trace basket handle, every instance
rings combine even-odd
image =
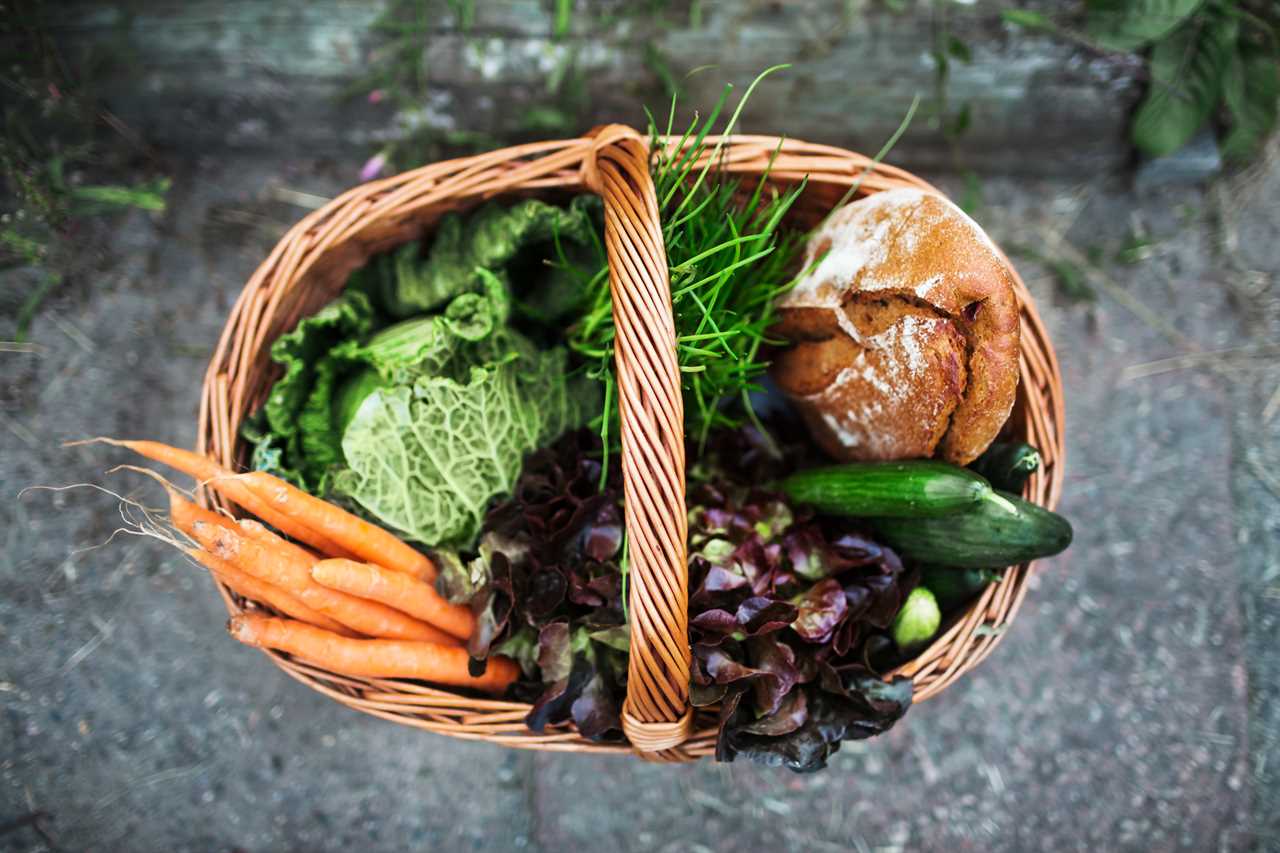
[[[631,629],[627,695],[621,712],[624,733],[638,752],[658,752],[676,747],[688,738],[693,726],[689,702],[690,650],[688,638],[687,529],[683,408],[667,262],[655,188],[650,174],[648,145],[636,130],[619,124],[592,130],[593,150],[583,161],[583,184],[604,199],[605,239],[616,333],[615,360],[619,397],[626,527],[630,565],[628,580]]]

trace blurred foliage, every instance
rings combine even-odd
[[[547,38],[557,46],[555,57],[540,84],[529,87],[527,106],[502,129],[456,128],[431,113],[433,85],[430,39],[447,33],[462,36],[463,50],[478,56],[484,49],[484,35],[476,26],[478,4],[473,0],[391,0],[372,27],[373,47],[368,56],[367,71],[343,89],[342,99],[361,98],[395,107],[401,127],[368,165],[403,171],[443,157],[492,149],[518,140],[568,135],[581,132],[590,103],[581,49],[592,34],[606,32],[623,22],[634,25],[643,20],[645,27],[630,27],[639,35],[635,43],[623,46],[639,52],[644,66],[668,95],[676,88],[675,76],[667,60],[646,34],[677,22],[695,27],[701,24],[700,2],[671,3],[667,0],[598,3],[569,0],[547,0],[551,15]]]
[[[1025,29],[1054,32],[1103,51],[1145,53],[1149,75],[1148,89],[1133,117],[1131,135],[1134,146],[1149,156],[1166,156],[1180,149],[1210,119],[1219,131],[1220,149],[1225,162],[1240,164],[1254,157],[1275,127],[1280,99],[1280,4],[1272,0],[1086,0],[1083,32],[1061,26],[1038,11],[1011,8],[1002,14],[1005,21]]]
[[[79,57],[77,72],[65,61],[42,24],[51,18],[52,5],[36,0],[8,2],[0,19],[0,55],[3,131],[0,135],[0,172],[6,191],[0,202],[0,270],[29,269],[31,276],[6,275],[9,284],[0,295],[4,309],[13,311],[13,339],[23,342],[31,321],[46,298],[92,258],[93,250],[82,241],[84,220],[130,208],[163,211],[169,179],[157,173],[156,164],[146,147],[122,122],[92,98],[84,81],[94,79],[95,57]],[[137,173],[152,173],[138,182]]]

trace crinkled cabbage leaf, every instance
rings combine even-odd
[[[584,422],[600,404],[597,383],[569,375],[564,348],[541,349],[511,325],[514,316],[532,330],[556,320],[579,300],[584,289],[569,275],[571,254],[596,250],[593,218],[598,203],[585,197],[564,208],[529,199],[506,207],[493,202],[467,217],[445,216],[427,254],[417,242],[379,257],[354,274],[343,294],[274,342],[271,357],[285,368],[260,413],[246,423],[243,434],[255,444],[253,466],[286,478],[313,493],[346,502],[406,536],[432,546],[470,546],[489,500],[511,490],[523,455]]]

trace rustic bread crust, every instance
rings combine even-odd
[[[776,333],[795,343],[777,357],[772,375],[797,406],[822,448],[844,460],[906,458],[936,455],[964,465],[986,449],[1010,414],[1016,394],[1019,361],[1019,318],[1012,277],[985,233],[950,201],[916,189],[898,189],[877,194],[837,210],[811,238],[806,254],[807,274],[780,301]]]

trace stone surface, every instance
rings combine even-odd
[[[1184,187],[1138,197],[1113,184],[989,179],[977,215],[1003,245],[1099,247],[1108,256],[1136,223],[1149,235],[1152,257],[1132,267],[1106,263],[1097,304],[1064,304],[1043,268],[1019,262],[1058,345],[1068,397],[1069,475],[1063,508],[1079,531],[1073,550],[1045,567],[1004,644],[977,671],[879,741],[847,745],[827,773],[804,778],[745,765],[663,768],[624,760],[524,754],[417,733],[355,714],[303,688],[222,635],[223,609],[205,579],[159,543],[122,536],[98,549],[116,526],[115,500],[93,491],[31,492],[7,504],[6,546],[0,568],[0,705],[8,748],[0,761],[0,821],[42,809],[63,849],[400,849],[417,844],[478,849],[609,847],[621,850],[727,850],[749,845],[799,849],[1248,849],[1251,805],[1262,839],[1274,838],[1276,716],[1274,414],[1266,435],[1256,425],[1277,384],[1276,364],[1247,354],[1275,340],[1274,167],[1249,192],[1223,187],[1238,203],[1221,223],[1209,192]],[[129,474],[103,475],[122,455],[104,448],[60,449],[60,440],[105,432],[191,442],[197,379],[239,284],[299,210],[277,200],[280,186],[321,196],[334,192],[349,172],[322,163],[209,158],[176,177],[169,213],[157,220],[138,213],[115,225],[113,257],[97,279],[63,293],[40,314],[32,331],[40,352],[4,354],[0,492],[11,496],[27,485],[96,482],[155,504],[157,491]],[[1158,308],[1174,327],[1163,333],[1135,316],[1116,295]],[[0,837],[0,848],[39,849],[29,828]],[[1190,348],[1240,354],[1169,363]]]
[[[576,4],[564,34],[555,36],[551,3],[530,0],[474,3],[414,0],[378,4],[338,0],[262,3],[251,0],[198,0],[181,3],[133,3],[122,0],[78,0],[60,6],[47,25],[72,56],[95,61],[94,83],[115,112],[157,144],[178,149],[219,148],[332,153],[413,137],[447,146],[495,138],[561,136],[610,120],[645,125],[641,103],[664,115],[668,101],[663,81],[683,81],[683,105],[708,111],[727,81],[742,87],[771,64],[791,63],[793,68],[761,87],[743,118],[746,129],[826,142],[875,153],[898,126],[915,96],[923,98],[914,129],[898,148],[896,161],[919,168],[970,168],[1061,174],[1110,172],[1125,166],[1128,111],[1141,89],[1139,66],[1123,56],[1090,53],[1062,38],[1020,30],[1000,22],[1006,3],[995,0],[943,4],[903,3],[901,12],[878,0],[759,2],[718,1]],[[401,8],[396,31],[371,29],[385,8]],[[954,43],[944,86],[932,54]],[[1037,5],[1070,26],[1075,10],[1047,1]],[[945,131],[967,110],[967,131],[953,136]],[[466,28],[454,10],[473,8]],[[375,106],[365,97],[376,88],[383,99]]]
[[[223,634],[225,612],[206,578],[159,542],[117,535],[116,499],[87,488],[17,493],[28,486],[95,483],[155,505],[162,497],[145,479],[104,470],[127,457],[104,447],[61,448],[61,441],[102,433],[192,442],[200,376],[241,283],[313,196],[327,197],[354,182],[379,117],[313,129],[293,117],[331,114],[324,42],[309,55],[304,33],[327,20],[338,40],[370,19],[363,4],[333,4],[290,18],[274,5],[237,25],[211,4],[189,6],[214,20],[208,34],[160,47],[170,58],[147,68],[155,99],[137,98],[149,127],[186,152],[216,124],[234,136],[237,110],[281,109],[280,120],[219,143],[216,153],[178,157],[167,213],[106,219],[79,237],[104,255],[57,291],[33,322],[31,351],[0,351],[0,772],[0,850],[197,851],[474,849],[763,850],[1270,850],[1280,846],[1280,332],[1280,157],[1211,186],[1144,186],[1089,170],[1087,179],[991,175],[974,182],[929,172],[972,210],[1022,270],[1058,348],[1067,393],[1068,477],[1062,509],[1076,525],[1077,541],[1066,555],[1045,565],[1003,644],[974,672],[877,741],[846,745],[827,772],[805,778],[740,764],[667,768],[624,759],[524,753],[426,735],[352,712],[301,686]],[[240,54],[244,101],[204,100],[230,66],[172,90],[196,61],[220,62]],[[87,34],[122,21],[160,35],[178,13],[174,8],[78,17]],[[1098,300],[1067,302],[1052,265],[1074,268]],[[546,29],[501,4],[503,32],[545,38]],[[788,31],[803,29],[793,8],[760,3],[746,20],[785,19]],[[41,811],[52,846],[28,826],[6,825]],[[925,127],[906,137],[904,152],[930,150]],[[818,122],[804,131],[820,141],[849,141]],[[707,3],[705,27],[722,26],[725,6]],[[1109,142],[1097,162],[1120,163],[1123,149]],[[271,39],[294,38],[287,54],[266,52]],[[0,316],[0,341],[12,337],[12,316]],[[461,69],[456,85],[486,91]]]

